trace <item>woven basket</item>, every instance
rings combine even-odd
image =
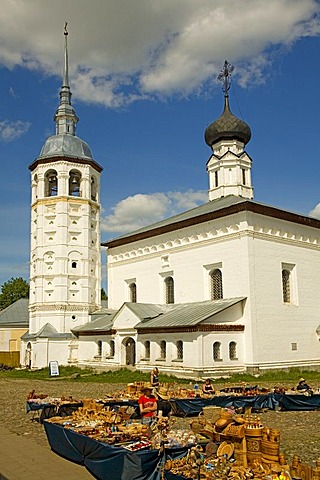
[[[209,422],[213,424],[220,418],[221,411],[221,407],[213,406],[207,406],[202,408],[203,415],[205,419]]]
[[[198,416],[198,420],[197,420],[202,426],[206,425],[207,421],[207,420],[204,415],[203,412],[200,412]]]
[[[190,427],[192,431],[196,434],[201,434],[204,428],[204,425],[200,423],[199,422],[198,420],[194,420],[190,423]]]

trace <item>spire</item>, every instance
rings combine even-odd
[[[68,52],[67,39],[68,35],[67,26],[67,22],[65,22],[64,33],[65,42],[64,45],[64,63],[63,82],[63,86],[70,88],[69,87],[68,66]]]
[[[64,29],[64,63],[62,85],[60,92],[60,104],[57,110],[54,118],[56,125],[56,134],[66,134],[75,135],[76,126],[78,119],[73,108],[71,104],[71,93],[69,84],[68,63],[68,47],[67,40],[68,36],[67,25],[66,21]]]

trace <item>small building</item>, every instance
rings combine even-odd
[[[18,366],[25,360],[20,358],[21,336],[28,331],[29,324],[28,299],[23,298],[18,300],[0,312],[0,363],[11,366]]]

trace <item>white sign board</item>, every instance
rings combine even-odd
[[[59,376],[59,368],[58,361],[50,361],[49,364],[49,370],[50,376]]]

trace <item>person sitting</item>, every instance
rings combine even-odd
[[[143,423],[151,423],[156,416],[157,412],[157,400],[153,394],[153,387],[151,384],[147,384],[142,388],[141,393],[142,393],[138,401],[140,413]]]
[[[304,378],[300,378],[299,382],[296,389],[299,391],[305,391],[310,390],[310,386],[307,384],[305,379]]]
[[[159,418],[164,417],[169,417],[171,413],[172,407],[170,401],[169,402],[170,397],[166,388],[162,387],[160,387],[156,392],[158,407],[158,416]]]
[[[208,377],[205,381],[205,382],[202,387],[202,391],[204,394],[208,394],[212,395],[215,394],[215,389],[211,382],[211,379],[209,378]]]
[[[155,388],[158,388],[159,386],[159,371],[157,367],[155,367],[152,371],[150,377],[150,381],[151,385]]]

